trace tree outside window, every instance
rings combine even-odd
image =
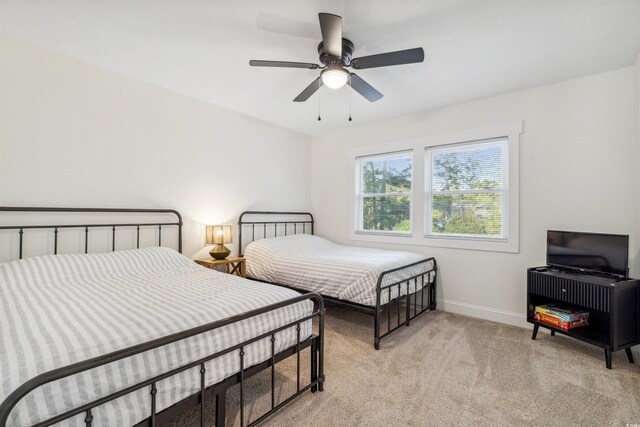
[[[410,233],[411,229],[412,158],[412,152],[403,152],[370,156],[358,158],[358,170],[359,180],[357,191],[359,210],[358,220],[359,224],[358,230],[364,232],[387,232]]]
[[[427,221],[427,235],[472,236],[490,238],[504,238],[506,227],[505,203],[506,199],[506,169],[503,164],[506,157],[507,138],[495,139],[427,149],[428,198]]]

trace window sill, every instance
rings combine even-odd
[[[519,246],[516,238],[511,240],[496,238],[485,238],[471,237],[467,238],[460,236],[435,236],[429,235],[424,237],[422,245],[426,246],[450,248],[457,249],[474,250],[511,253],[519,253]]]
[[[479,239],[446,237],[416,236],[404,234],[391,234],[352,232],[350,236],[350,240],[356,242],[366,242],[375,243],[429,247],[482,251],[510,253],[519,253],[519,247],[517,239],[506,240],[504,239]]]
[[[408,233],[389,231],[356,231],[355,234],[358,235],[367,236],[400,237],[410,238],[413,237],[412,233]]]
[[[501,237],[483,237],[480,235],[470,235],[470,236],[450,234],[451,235],[441,234],[443,235],[435,234],[428,234],[424,235],[424,239],[442,239],[447,240],[468,241],[487,242],[508,243],[508,239]]]

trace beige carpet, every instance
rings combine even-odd
[[[603,350],[565,337],[549,335],[541,330],[536,341],[529,339],[532,331],[438,311],[427,313],[384,340],[380,352],[372,348],[371,317],[329,306],[326,327],[326,383],[324,392],[304,394],[266,421],[263,425],[292,427],[300,425],[345,426],[511,425],[523,426],[562,425],[624,426],[628,423],[640,424],[640,366],[629,364],[623,351],[613,354],[613,370],[605,370]],[[265,372],[251,379],[245,389],[246,418],[250,421],[256,419],[270,403],[269,384],[270,374]],[[295,364],[278,364],[278,399],[284,399],[295,386]],[[237,388],[230,391],[227,401],[227,425],[239,425]],[[199,411],[195,409],[173,420],[171,426],[199,426]],[[213,406],[206,407],[207,425],[213,425]]]

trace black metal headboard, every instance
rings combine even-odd
[[[240,215],[238,224],[239,232],[239,237],[238,252],[239,256],[243,256],[244,247],[250,243],[256,240],[256,224],[259,231],[258,238],[275,237],[296,234],[314,234],[314,219],[312,214],[308,212],[282,212],[260,211],[245,211]],[[245,238],[243,247],[243,229],[251,225],[251,239]],[[243,219],[246,215],[249,219]],[[269,235],[272,230],[273,234]]]
[[[140,231],[141,227],[157,227],[158,233],[157,246],[161,246],[162,242],[162,227],[172,226],[176,226],[178,230],[178,251],[182,253],[182,217],[178,211],[171,209],[132,209],[110,208],[70,208],[48,207],[0,207],[0,212],[22,212],[65,213],[87,213],[91,214],[106,213],[157,214],[174,214],[178,220],[174,222],[128,222],[106,223],[80,224],[41,224],[19,225],[0,225],[0,230],[18,230],[19,248],[19,259],[22,259],[23,253],[23,238],[24,230],[31,229],[51,229],[54,234],[54,239],[53,254],[58,254],[58,230],[74,228],[77,229],[84,229],[84,252],[88,253],[89,230],[93,228],[111,228],[111,249],[115,251],[116,241],[116,229],[127,227],[129,228],[136,227],[136,247],[140,248]]]

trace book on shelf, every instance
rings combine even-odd
[[[555,304],[546,304],[544,305],[536,306],[534,312],[534,318],[538,321],[563,329],[567,330],[588,325],[589,312],[574,309],[560,306]]]

